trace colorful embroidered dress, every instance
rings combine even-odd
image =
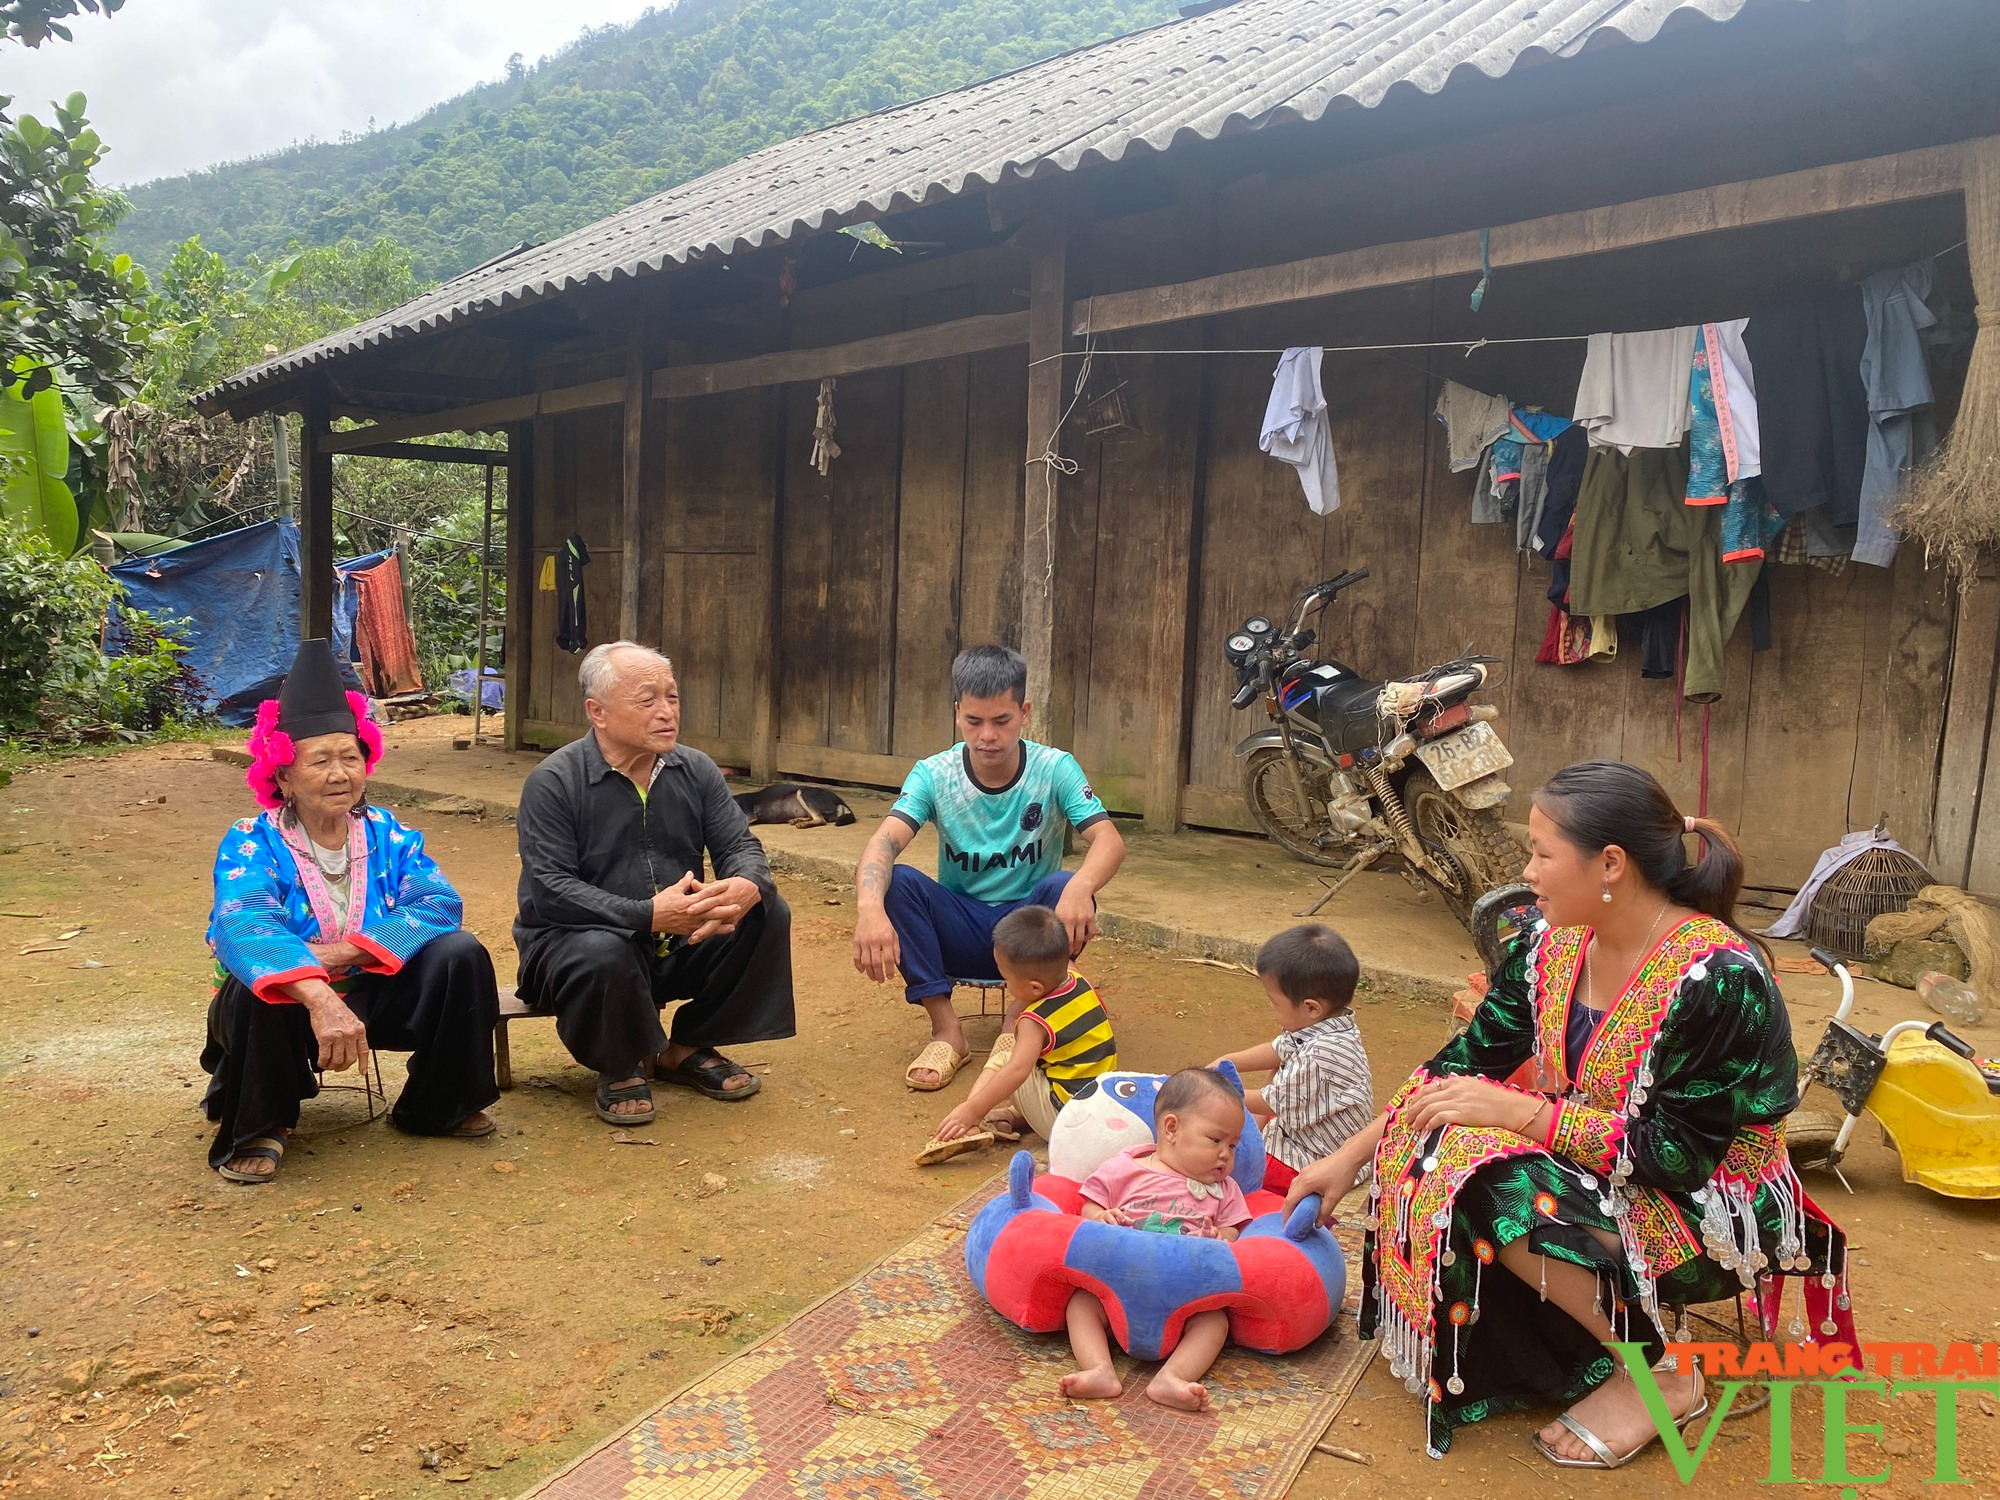
[[[333,978],[337,989],[345,976],[330,976],[305,945],[346,939],[369,956],[359,973],[394,974],[429,941],[462,925],[462,900],[424,851],[422,833],[402,826],[387,810],[366,804],[349,814],[349,903],[342,923],[297,824],[281,825],[278,809],[233,824],[223,837],[214,869],[214,902],[207,937],[220,969],[239,979],[263,1000],[286,1003],[273,989],[306,978]]]
[[[1725,923],[1695,916],[1664,936],[1573,1058],[1566,1035],[1589,930],[1576,928],[1525,933],[1498,971],[1469,1028],[1414,1074],[1390,1103],[1371,1194],[1361,1332],[1384,1337],[1394,1373],[1427,1399],[1430,1453],[1443,1454],[1454,1426],[1522,1406],[1569,1404],[1612,1374],[1612,1356],[1580,1326],[1495,1262],[1500,1248],[1525,1235],[1534,1251],[1596,1272],[1620,1337],[1647,1344],[1657,1360],[1665,1335],[1663,1311],[1757,1292],[1768,1327],[1775,1319],[1781,1275],[1807,1273],[1808,1327],[1794,1319],[1791,1337],[1851,1336],[1842,1234],[1805,1196],[1785,1152],[1782,1121],[1796,1104],[1798,1066],[1784,1004],[1756,953]],[[1534,1142],[1506,1130],[1446,1125],[1417,1138],[1399,1117],[1414,1088],[1439,1075],[1477,1075],[1502,1083],[1521,1073],[1556,1102],[1546,1141]],[[1609,1232],[1620,1251],[1610,1250],[1591,1230]]]

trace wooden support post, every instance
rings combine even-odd
[[[1053,460],[1059,452],[1067,362],[1054,357],[1063,351],[1067,310],[1068,232],[1063,220],[1045,213],[1024,226],[1015,239],[1031,252],[1028,345],[1027,443],[1022,540],[1021,649],[1028,663],[1028,700],[1034,707],[1034,737],[1049,744],[1067,744],[1073,722],[1073,691],[1057,670],[1059,527],[1063,476]]]
[[[333,455],[324,444],[328,433],[325,394],[316,391],[306,402],[302,427],[301,458],[301,602],[300,625],[302,639],[331,638],[335,589],[333,523]]]
[[[753,700],[750,769],[753,776],[766,783],[778,778],[781,674],[776,663],[783,625],[783,546],[787,467],[785,446],[790,428],[790,386],[780,386],[766,392],[767,434],[771,446],[772,502],[763,553],[760,583],[764,603],[763,648],[755,653],[752,687]]]
[[[657,640],[661,623],[657,618],[642,625],[640,604],[643,515],[643,483],[649,375],[646,354],[646,319],[642,305],[634,309],[628,335],[625,397],[623,407],[620,610],[618,635],[625,640]]]
[[[1982,813],[1991,821],[1987,800],[1995,759],[1991,746],[1996,690],[2000,675],[2000,581],[1989,578],[1958,596],[1928,865],[1940,881],[1969,888],[1975,862],[1982,853],[1986,861],[2000,860],[2000,832],[1981,830]]]
[[[506,593],[504,650],[505,704],[505,746],[509,751],[522,748],[521,727],[527,716],[531,658],[536,646],[530,635],[535,584],[533,538],[533,421],[523,421],[508,428],[506,488]]]

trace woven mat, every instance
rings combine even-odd
[[[1227,1347],[1207,1378],[1214,1409],[1200,1416],[1167,1410],[1142,1395],[1148,1367],[1119,1356],[1127,1392],[1115,1402],[1070,1402],[1059,1395],[1056,1381],[1073,1366],[1063,1335],[1027,1335],[992,1312],[974,1289],[963,1267],[963,1225],[1000,1186],[990,1183],[954,1212],[762,1341],[739,1352],[531,1493],[542,1500],[1022,1500],[1209,1500],[1282,1496],[1360,1379],[1376,1346],[1354,1335],[1359,1277],[1359,1231],[1338,1230],[1350,1267],[1349,1303],[1329,1333],[1303,1352],[1277,1359]]]

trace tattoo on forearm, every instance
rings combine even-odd
[[[856,881],[858,895],[885,895],[890,883],[896,853],[879,835],[871,840],[857,871]]]

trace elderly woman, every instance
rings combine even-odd
[[[1296,1179],[1291,1200],[1320,1192],[1331,1206],[1373,1162],[1362,1321],[1386,1340],[1393,1371],[1426,1400],[1432,1456],[1448,1448],[1453,1426],[1519,1407],[1575,1403],[1535,1439],[1544,1456],[1562,1467],[1617,1468],[1657,1435],[1638,1388],[1606,1344],[1638,1342],[1659,1361],[1674,1309],[1756,1293],[1766,1320],[1775,1323],[1784,1275],[1804,1273],[1808,1327],[1795,1319],[1789,1336],[1853,1338],[1841,1234],[1805,1196],[1786,1155],[1782,1121],[1796,1103],[1797,1067],[1786,1009],[1762,956],[1733,921],[1743,868],[1734,843],[1717,824],[1681,816],[1655,778],[1632,766],[1598,760],[1559,771],[1534,799],[1526,876],[1547,924],[1523,935],[1498,968],[1468,1030],[1416,1071],[1372,1125]],[[1708,1411],[1698,1371],[1658,1376],[1668,1410],[1683,1427]]]
[[[327,641],[304,642],[276,700],[262,704],[250,742],[249,785],[267,812],[232,825],[218,851],[208,940],[218,964],[202,1066],[213,1076],[204,1103],[217,1128],[208,1161],[226,1180],[247,1184],[269,1183],[278,1169],[302,1099],[318,1093],[318,1073],[366,1066],[369,1048],[411,1051],[408,1077],[390,1117],[399,1128],[417,1134],[477,1137],[495,1128],[485,1109],[497,1100],[492,1043],[498,1004],[492,962],[479,940],[461,929],[462,901],[423,850],[422,835],[364,800],[366,779],[380,758],[383,744],[361,694],[345,692]]]

